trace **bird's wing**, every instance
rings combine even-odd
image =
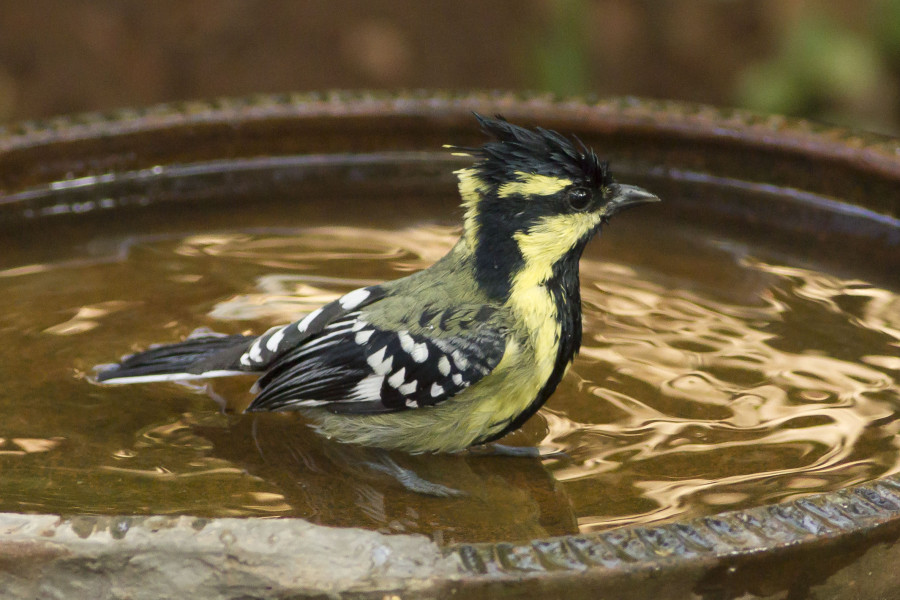
[[[386,292],[383,286],[375,285],[354,290],[308,314],[305,318],[290,324],[272,328],[248,344],[245,351],[236,360],[235,368],[247,371],[266,371],[286,354],[311,340],[323,337],[327,328],[331,334],[334,330],[333,325],[359,316],[359,309],[383,298]]]
[[[435,316],[434,326],[395,330],[372,326],[358,310],[333,321],[318,334],[282,355],[257,383],[260,392],[247,411],[287,410],[320,405],[335,413],[369,414],[399,411],[437,404],[478,381],[493,370],[502,358],[507,342],[507,331],[492,318],[497,309],[479,304],[445,309]],[[465,322],[465,327],[442,329],[441,324]]]

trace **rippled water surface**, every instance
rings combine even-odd
[[[817,261],[814,244],[798,243],[798,252],[774,251],[768,241],[680,219],[676,210],[645,208],[622,215],[589,248],[582,262],[585,333],[581,355],[543,411],[505,442],[565,451],[564,455],[543,460],[479,455],[427,456],[390,455],[322,440],[294,414],[242,415],[253,379],[238,378],[201,385],[167,384],[103,387],[89,382],[92,367],[154,343],[177,341],[200,326],[224,333],[256,332],[293,319],[356,287],[400,276],[431,264],[454,243],[458,213],[450,199],[419,205],[411,199],[372,207],[359,203],[330,217],[299,203],[192,214],[188,211],[140,212],[129,226],[112,217],[94,219],[89,226],[37,226],[6,239],[0,271],[0,371],[0,511],[227,516],[300,516],[319,523],[424,533],[440,541],[518,539],[705,514],[839,488],[897,471],[900,358],[900,301],[893,276],[859,278],[852,255],[837,262]],[[406,491],[382,467],[389,460],[425,479],[467,492],[460,498],[430,498]]]

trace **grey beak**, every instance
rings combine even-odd
[[[657,196],[639,187],[627,185],[612,184],[609,189],[612,193],[612,197],[606,206],[606,217],[616,214],[627,208],[644,204],[658,202],[662,201]]]

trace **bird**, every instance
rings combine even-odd
[[[521,427],[551,396],[579,350],[583,334],[578,263],[587,244],[613,216],[627,208],[660,201],[657,196],[637,186],[616,183],[608,164],[577,138],[548,129],[515,125],[499,115],[491,117],[473,114],[488,140],[478,147],[445,146],[455,155],[471,159],[470,166],[455,171],[464,214],[461,236],[447,254],[426,269],[395,280],[356,289],[289,324],[275,326],[259,336],[206,334],[134,354],[98,372],[97,383],[122,384],[254,374],[258,376],[247,412],[301,411],[318,433],[341,442],[410,453],[451,453],[490,443]]]

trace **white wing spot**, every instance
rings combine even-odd
[[[426,343],[420,343],[415,345],[410,353],[414,361],[418,363],[422,363],[426,361],[429,353]]]
[[[374,367],[375,364],[379,364],[383,361],[387,348],[386,346],[375,352],[367,357],[367,362],[369,365]]]
[[[416,390],[417,386],[417,380],[412,381],[402,385],[397,388],[401,394],[406,395],[412,394]]]
[[[438,397],[444,393],[444,388],[436,383],[433,384],[430,390],[431,397]]]
[[[251,347],[247,354],[252,362],[258,363],[262,361],[262,351],[261,344],[262,338],[257,338]]]
[[[441,356],[438,362],[438,368],[442,375],[447,376],[451,370],[451,366],[449,361],[446,356]]]
[[[302,320],[297,324],[298,331],[302,333],[306,331],[309,326],[322,312],[322,307],[309,314]]]
[[[386,375],[392,369],[393,356],[387,356],[385,359],[385,355],[387,348],[383,347],[377,352],[371,355],[367,358],[367,362],[376,374],[381,375]]]
[[[354,389],[353,398],[366,401],[377,400],[381,398],[381,388],[385,377],[381,375],[369,375],[358,383]]]
[[[417,408],[417,401],[413,399],[407,399],[405,402],[406,407],[409,408]]]
[[[454,373],[452,377],[452,380],[455,385],[461,385],[463,381],[463,376],[459,373]]]
[[[390,387],[399,388],[403,384],[405,377],[405,367],[402,368],[388,378],[388,383],[392,386]]]
[[[365,288],[361,288],[350,292],[340,298],[339,302],[342,308],[346,310],[352,310],[358,306],[371,295],[370,291]]]
[[[240,363],[245,366],[251,366],[251,362],[248,354],[244,353],[241,357],[240,359]]]
[[[410,336],[406,330],[402,330],[397,333],[402,348],[405,352],[410,353],[412,352],[415,345],[414,339]]]
[[[356,333],[355,338],[355,342],[359,345],[365,345],[369,340],[374,333],[374,330],[368,330],[364,331],[360,331]]]
[[[358,319],[353,325],[350,331],[357,332],[363,329],[368,323],[362,319]]]
[[[282,327],[271,336],[267,341],[266,346],[269,351],[273,352],[277,352],[279,345],[284,338],[286,326]]]
[[[388,356],[379,366],[374,368],[375,372],[381,375],[385,375],[392,370],[392,366],[393,360],[393,356]]]

